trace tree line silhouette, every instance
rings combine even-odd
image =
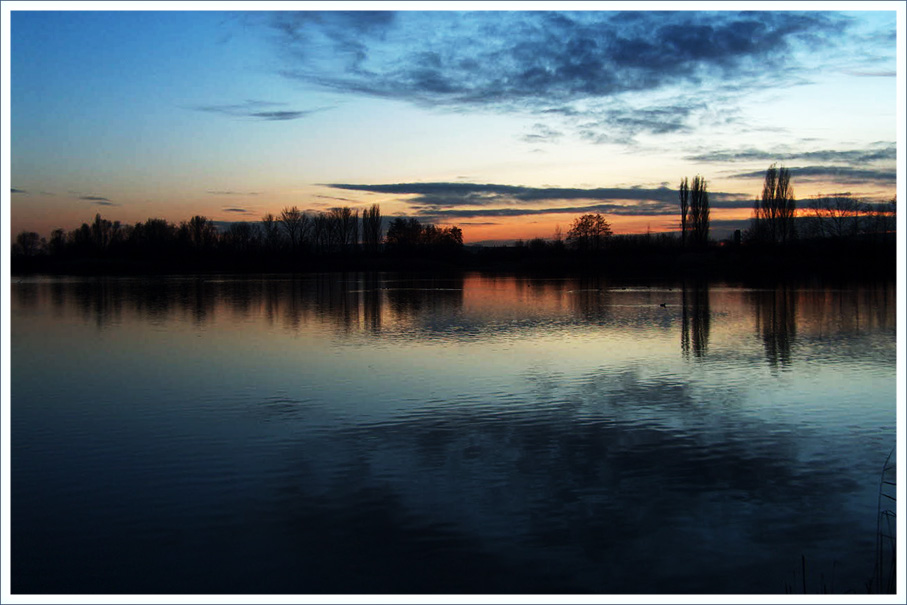
[[[463,246],[462,231],[457,226],[444,227],[422,223],[416,218],[395,218],[389,221],[385,236],[380,207],[376,204],[360,212],[348,207],[333,208],[324,212],[304,212],[295,206],[285,208],[277,215],[269,213],[259,222],[234,222],[222,230],[209,218],[199,215],[176,224],[160,218],[152,218],[131,225],[108,220],[96,213],[94,220],[68,232],[56,228],[47,240],[34,232],[22,231],[15,239],[12,252],[14,264],[22,268],[63,268],[78,269],[80,265],[87,267],[181,269],[257,269],[296,270],[316,269],[334,262],[412,255],[438,260],[455,260]]]
[[[685,275],[698,277],[763,278],[811,275],[835,278],[865,275],[875,277],[892,276],[896,267],[896,199],[881,203],[863,203],[847,192],[816,196],[798,211],[789,169],[772,164],[766,171],[761,194],[755,201],[749,228],[736,230],[732,238],[716,241],[710,237],[711,217],[707,180],[701,176],[682,179],[678,187],[679,230],[675,233],[615,235],[602,214],[585,214],[575,219],[565,240],[558,231],[553,239],[518,240],[509,251],[488,250],[483,253],[496,267],[509,268],[529,266],[547,270],[570,266],[616,274],[666,278]]]
[[[423,224],[415,217],[384,218],[377,203],[362,211],[343,206],[320,212],[304,211],[295,206],[285,208],[277,215],[268,213],[258,222],[235,222],[222,229],[206,217],[197,215],[176,225],[158,217],[130,225],[95,216],[94,220],[68,232],[56,228],[47,240],[35,232],[21,231],[13,241],[12,271],[83,272],[297,271],[332,269],[459,268],[554,271],[574,270],[664,276],[679,274],[765,274],[777,271],[844,273],[859,271],[891,272],[894,268],[896,200],[881,204],[864,204],[847,192],[816,196],[798,211],[789,169],[772,164],[765,173],[761,195],[755,199],[750,227],[723,241],[712,240],[708,185],[704,177],[682,178],[678,188],[679,229],[677,233],[616,234],[602,213],[587,213],[575,218],[565,237],[558,226],[552,239],[536,238],[506,246],[464,246],[460,227]]]

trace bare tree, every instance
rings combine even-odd
[[[373,204],[370,208],[363,211],[362,218],[362,244],[367,251],[373,254],[377,252],[381,239],[381,218],[380,209],[378,204]]]
[[[270,252],[276,251],[279,246],[280,240],[279,224],[274,214],[268,213],[262,219],[261,223],[263,232],[264,244],[267,250],[272,251]]]
[[[681,211],[681,241],[683,246],[685,247],[687,243],[689,200],[689,185],[688,178],[684,177],[681,181],[679,189],[679,195]]]
[[[42,239],[37,232],[22,231],[17,236],[13,248],[13,253],[22,255],[28,257],[36,256],[40,251],[42,246]]]
[[[761,238],[777,243],[783,243],[795,238],[794,218],[796,206],[790,181],[790,171],[783,167],[779,168],[773,163],[766,172],[761,199],[757,199],[755,206],[754,227],[753,231]]]
[[[292,253],[295,253],[302,242],[308,229],[308,217],[295,206],[291,208],[284,208],[278,220],[289,238]]]
[[[695,176],[690,191],[689,219],[690,237],[690,241],[697,246],[705,246],[708,242],[710,223],[710,214],[709,201],[707,189],[707,183],[704,178],[700,176]]]
[[[217,238],[217,230],[212,221],[203,216],[195,215],[188,221],[181,223],[180,228],[180,237],[186,241],[194,248],[198,250],[206,250],[211,248],[216,244]]]
[[[254,224],[247,222],[236,222],[231,224],[224,236],[224,240],[228,247],[237,253],[243,254],[248,252],[258,243],[258,234],[257,229]]]
[[[120,222],[116,221],[112,222],[102,218],[98,212],[90,227],[91,237],[92,242],[96,250],[101,251],[106,251],[111,245],[120,241],[123,235]]]
[[[815,234],[820,236],[837,238],[852,237],[861,231],[862,205],[849,193],[836,193],[826,196],[817,196],[810,201],[809,208]]]
[[[347,207],[337,207],[330,210],[328,215],[331,225],[331,230],[333,243],[342,250],[354,249],[358,242],[358,231],[359,217],[358,210],[354,211]]]
[[[874,239],[881,241],[895,232],[896,228],[896,196],[887,202],[882,203],[864,204],[861,209],[863,217],[861,224],[862,231]]]

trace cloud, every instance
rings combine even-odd
[[[283,103],[279,103],[263,101],[249,100],[239,104],[194,106],[189,108],[198,111],[243,118],[251,118],[264,121],[283,121],[299,119],[324,109],[320,108],[308,110],[287,110],[267,109],[271,107],[286,105]]]
[[[664,105],[653,105],[646,107],[632,107],[628,105],[616,105],[612,102],[609,108],[603,110],[593,109],[587,110],[584,120],[575,121],[578,135],[587,141],[598,144],[606,143],[633,144],[639,134],[671,134],[691,131],[693,118],[709,111],[708,104],[687,99],[680,103]]]
[[[413,213],[419,217],[436,220],[525,216],[555,214],[577,214],[593,212],[629,216],[647,215],[652,216],[678,214],[678,191],[667,187],[649,188],[542,188],[492,184],[434,182],[430,183],[406,183],[373,185],[331,184],[332,188],[380,193],[417,196],[404,201],[413,208]],[[709,192],[712,208],[751,208],[752,202],[750,195],[719,192]],[[595,203],[558,206],[551,204],[581,200]]]
[[[309,115],[313,111],[267,111],[263,112],[254,112],[249,114],[250,117],[263,119],[264,120],[275,121],[294,120]]]
[[[316,198],[333,200],[351,203],[359,203],[359,201],[343,197],[335,196],[319,195],[315,195]]]
[[[625,12],[427,12],[354,14],[344,13],[276,13],[270,21],[289,65],[282,74],[335,91],[404,100],[429,106],[511,108],[543,111],[584,99],[613,97],[628,92],[661,90],[672,86],[729,80],[754,86],[768,77],[794,78],[799,74],[794,52],[801,48],[828,48],[846,37],[849,18],[841,14],[822,12]]]
[[[562,131],[594,144],[636,144],[639,135],[662,136],[685,133],[708,122],[725,124],[739,119],[738,101],[768,88],[807,83],[815,76],[817,60],[839,71],[886,71],[894,62],[890,32],[884,28],[863,41],[861,49],[877,59],[868,66],[845,47],[855,43],[853,18],[839,12],[639,11],[405,11],[398,13],[311,12],[277,12],[265,17],[283,65],[279,72],[289,78],[326,91],[402,101],[432,109],[518,113],[555,118],[561,122],[522,136],[526,143],[554,142]],[[650,97],[640,108],[640,94]]]
[[[213,195],[226,195],[235,196],[233,195],[242,196],[254,196],[259,195],[259,192],[247,192],[231,191],[206,191],[205,193]]]
[[[838,162],[850,164],[862,164],[878,161],[894,161],[896,157],[896,143],[880,142],[862,149],[801,151],[782,148],[771,150],[763,150],[752,148],[733,150],[720,150],[688,156],[684,159],[705,163],[757,161],[778,162],[797,160],[803,160],[823,162]]]
[[[246,209],[242,208],[230,207],[232,208],[225,208],[221,211],[227,212],[238,213],[245,213],[250,212]]]
[[[864,169],[836,166],[809,166],[805,167],[790,167],[791,179],[818,180],[831,181],[841,184],[865,184],[870,183],[889,186],[897,182],[897,173],[896,169]],[[765,175],[765,170],[735,174],[730,178],[763,179]]]
[[[119,206],[120,204],[115,203],[105,197],[97,196],[80,196],[78,199],[91,202],[95,205],[106,206]]]
[[[895,70],[846,70],[844,73],[851,76],[860,77],[887,77],[894,78],[897,74]]]
[[[28,194],[28,192],[24,190],[13,188],[12,187],[10,191],[12,195],[13,194]]]
[[[554,129],[547,125],[542,123],[535,123],[532,128],[532,132],[523,136],[522,140],[529,143],[533,143],[556,142],[563,137],[563,133]]]

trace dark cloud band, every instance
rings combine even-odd
[[[609,97],[627,92],[657,90],[672,85],[733,78],[737,81],[791,75],[793,50],[803,47],[831,47],[846,32],[850,19],[842,14],[825,12],[654,12],[650,11],[628,12],[419,12],[360,14],[342,13],[275,13],[270,24],[277,31],[290,66],[283,74],[334,90],[430,104],[500,107],[518,105],[538,110],[578,99]],[[431,31],[431,36],[412,37],[414,31]]]
[[[407,183],[371,185],[331,184],[331,188],[389,194],[416,196],[405,200],[418,216],[436,220],[525,216],[559,214],[576,214],[595,212],[626,216],[648,216],[673,215],[678,213],[678,191],[667,187],[649,188],[603,188],[591,189],[569,188],[539,188],[494,184],[448,183],[437,182],[433,183]],[[753,200],[748,195],[710,191],[710,202],[713,208],[750,208]],[[559,206],[550,204],[582,200],[594,202],[589,204]]]
[[[897,173],[895,169],[887,170],[862,169],[838,166],[809,166],[807,167],[795,167],[789,168],[792,178],[799,178],[807,180],[815,179],[849,185],[864,184],[872,184],[889,186],[897,182]],[[734,175],[732,178],[761,179],[765,177],[765,171],[754,171]]]
[[[194,106],[190,108],[196,111],[225,115],[233,117],[248,118],[264,121],[282,121],[293,120],[305,117],[323,109],[301,110],[282,110],[269,108],[285,104],[263,101],[250,101],[238,104],[216,105],[208,105]]]
[[[687,156],[688,160],[711,163],[720,162],[765,161],[769,162],[801,160],[833,163],[838,162],[852,164],[862,164],[879,161],[889,161],[893,162],[896,158],[896,145],[892,143],[878,143],[863,149],[799,151],[793,151],[784,149],[776,150],[763,150],[752,148],[748,148],[736,150],[725,150]]]

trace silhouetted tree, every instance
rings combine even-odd
[[[422,232],[419,239],[419,243],[424,246],[437,250],[458,248],[462,246],[462,231],[457,227],[438,227],[434,225],[427,225],[422,228]]]
[[[278,220],[280,224],[283,228],[290,242],[291,250],[294,254],[298,251],[299,246],[307,234],[309,218],[295,206],[291,208],[284,208]]]
[[[121,234],[119,221],[114,222],[104,219],[97,213],[90,229],[92,243],[96,251],[103,252],[107,250],[111,245],[119,241]]]
[[[330,222],[326,214],[320,212],[313,215],[311,222],[311,234],[310,239],[317,254],[323,254],[329,247],[331,243]]]
[[[69,232],[67,237],[70,246],[76,254],[90,254],[93,250],[93,243],[91,229],[87,223],[82,223],[80,227]]]
[[[203,216],[195,215],[188,221],[181,223],[179,230],[179,236],[183,241],[187,242],[190,247],[197,251],[207,251],[212,249],[216,244],[218,237],[217,229],[212,221]]]
[[[612,236],[612,231],[608,222],[601,213],[591,213],[577,217],[567,235],[567,242],[579,252],[593,252],[600,251],[604,246],[607,239]]]
[[[381,240],[381,218],[380,209],[378,204],[373,204],[370,208],[363,211],[362,218],[362,244],[366,251],[373,254],[378,251]]]
[[[358,244],[358,234],[359,218],[358,211],[354,211],[347,207],[339,207],[330,209],[328,213],[328,218],[330,225],[331,240],[332,246],[342,251],[354,249]]]
[[[756,200],[752,235],[754,239],[764,240],[776,243],[785,243],[795,237],[794,219],[796,206],[790,181],[790,171],[783,167],[779,168],[773,163],[766,172],[761,198]]]
[[[224,244],[233,252],[240,255],[249,253],[257,244],[258,237],[257,228],[252,224],[248,222],[234,222],[230,226],[223,237]]]
[[[423,225],[415,218],[407,219],[400,217],[391,221],[386,236],[386,245],[389,251],[397,253],[421,250],[446,256],[453,254],[460,250],[463,244],[462,230],[457,226],[441,227],[433,225]]]
[[[54,256],[61,256],[65,253],[66,239],[65,230],[58,228],[51,233],[51,237],[48,243],[48,252]]]
[[[422,226],[420,222],[414,218],[405,218],[399,217],[392,220],[388,227],[386,238],[386,244],[389,250],[396,251],[406,251],[411,250],[417,247],[421,240]]]
[[[809,202],[810,218],[809,222],[811,234],[820,237],[844,238],[856,236],[861,229],[862,204],[848,193],[838,193],[827,196],[817,196]]]
[[[688,178],[684,177],[681,181],[679,189],[679,196],[681,211],[681,241],[684,248],[687,244],[688,224],[689,200],[689,185]]]
[[[143,223],[136,223],[131,230],[129,241],[135,253],[143,257],[158,257],[167,252],[171,252],[176,238],[176,227],[164,219],[156,218],[149,218]]]
[[[708,241],[710,225],[710,212],[707,188],[707,183],[703,177],[695,176],[690,191],[689,221],[690,225],[690,241],[695,245],[701,247],[707,245]]]
[[[265,248],[272,253],[278,250],[280,246],[280,224],[273,214],[269,213],[262,218],[261,224]]]
[[[23,231],[17,235],[13,248],[13,254],[19,254],[26,257],[32,257],[36,255],[41,251],[42,245],[42,239],[37,232]]]
[[[863,225],[863,231],[874,238],[883,241],[886,237],[891,236],[895,233],[896,227],[896,196],[889,201],[881,204],[864,204],[863,209],[864,218]]]

